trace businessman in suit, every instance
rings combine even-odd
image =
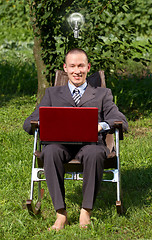
[[[102,178],[104,165],[104,161],[109,153],[109,150],[106,146],[102,134],[99,134],[98,145],[85,145],[51,144],[44,147],[41,154],[41,157],[44,161],[44,168],[47,184],[56,213],[57,218],[51,229],[59,230],[63,228],[68,221],[65,200],[64,177],[64,169],[63,164],[68,162],[73,158],[78,159],[83,165],[83,190],[82,188],[83,197],[82,206],[79,219],[80,227],[85,228],[90,224],[90,216]],[[39,119],[39,106],[70,107],[97,107],[99,111],[98,120],[98,131],[105,130],[113,128],[115,121],[123,121],[123,130],[127,130],[128,125],[125,116],[121,113],[113,102],[112,94],[110,89],[98,87],[93,89],[86,80],[87,74],[90,70],[91,65],[89,64],[86,52],[81,49],[71,49],[66,55],[63,67],[69,78],[68,84],[64,86],[51,87],[47,89],[41,102],[37,108],[25,121],[24,126],[24,130],[31,134],[32,132],[30,121]],[[62,128],[62,118],[59,128]],[[83,122],[83,119],[79,120]],[[74,131],[74,125],[73,127],[73,133]]]

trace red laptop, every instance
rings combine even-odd
[[[40,139],[43,143],[48,142],[54,142],[77,143],[86,143],[90,142],[90,143],[94,142],[94,143],[98,141],[98,108],[90,107],[40,107],[39,109],[40,131]]]

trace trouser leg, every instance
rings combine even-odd
[[[92,209],[101,183],[103,173],[104,165],[104,161],[106,158],[108,151],[108,150],[105,146],[99,145],[87,145],[83,147],[82,147],[77,156],[81,161],[83,164],[83,198],[82,207],[85,208]]]
[[[65,202],[65,198],[64,179],[64,163],[69,161],[70,159],[70,155],[67,150],[63,145],[57,144],[53,144],[45,146],[42,152],[41,158],[44,159],[44,170],[46,178],[47,185],[50,193],[55,210],[61,209],[62,208],[66,208]]]

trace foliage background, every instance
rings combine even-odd
[[[14,40],[15,42],[18,41],[29,41],[33,40],[32,30],[30,22],[29,8],[28,1],[24,0],[0,0],[0,39],[7,40],[5,41],[10,41]]]
[[[32,1],[33,24],[35,25],[35,34],[37,34],[41,37],[42,51],[42,56],[46,65],[48,77],[51,71],[54,77],[54,73],[55,69],[62,69],[62,65],[64,60],[64,54],[70,49],[74,47],[79,47],[85,49],[87,52],[92,65],[92,73],[102,68],[108,76],[111,71],[116,71],[119,69],[123,69],[127,60],[131,61],[140,62],[146,66],[150,59],[150,48],[152,47],[152,43],[150,39],[143,43],[134,42],[138,37],[145,36],[149,37],[151,33],[150,31],[152,24],[151,17],[152,5],[151,1],[144,1],[140,0],[130,1],[131,0],[121,1],[115,0],[111,1],[103,0],[105,1],[97,0],[90,1],[84,0],[80,1],[76,0],[72,1],[54,1],[41,0],[37,1]],[[85,24],[83,28],[79,39],[74,39],[73,34],[68,25],[67,20],[68,16],[75,11],[80,12],[85,18]]]
[[[79,47],[85,49],[87,52],[92,65],[92,72],[102,69],[105,70],[106,75],[109,75],[112,71],[117,72],[118,69],[125,70],[125,65],[127,61],[133,61],[147,65],[151,58],[152,46],[151,36],[152,20],[152,2],[149,0],[136,0],[132,1],[128,0],[123,1],[115,0],[80,0],[58,0],[54,1],[44,0],[31,1],[23,0],[0,0],[0,16],[1,20],[0,25],[0,38],[6,39],[10,41],[8,33],[10,30],[14,38],[18,41],[29,41],[33,40],[32,30],[32,26],[34,26],[34,32],[37,37],[37,33],[42,41],[42,57],[46,66],[46,74],[48,80],[54,81],[55,69],[62,69],[62,65],[64,60],[64,54],[70,49],[74,47]],[[79,39],[74,39],[72,30],[70,28],[67,22],[68,16],[75,11],[77,11],[83,14],[85,19],[85,24],[81,32]],[[144,42],[140,40],[144,38]],[[145,36],[147,40],[145,42]]]

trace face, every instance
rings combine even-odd
[[[64,67],[64,71],[67,72],[69,79],[70,83],[77,87],[81,86],[86,80],[87,74],[90,70],[91,65],[88,62],[86,55],[84,53],[80,53],[76,52],[77,53],[69,53],[66,58],[66,63],[62,66]]]

